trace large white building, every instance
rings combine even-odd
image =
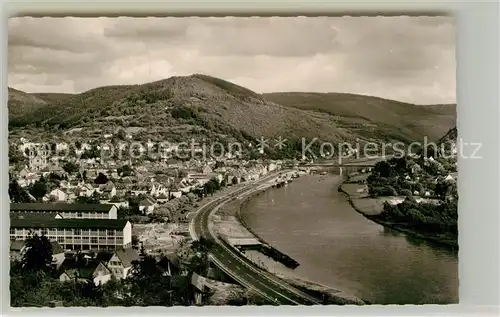
[[[52,241],[57,241],[65,250],[112,250],[132,247],[132,225],[128,220],[116,219],[116,207],[112,205],[86,204],[48,204],[28,203],[26,204],[11,204],[10,221],[10,240],[25,240],[33,234],[44,235]]]

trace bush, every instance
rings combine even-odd
[[[384,186],[382,189],[381,197],[382,196],[395,196],[397,195],[397,191],[391,186]]]
[[[185,120],[192,119],[196,119],[197,117],[196,113],[193,109],[183,106],[176,106],[171,110],[171,114],[173,118],[178,119],[187,119]]]
[[[400,195],[408,197],[412,197],[412,192],[410,190],[406,189],[401,189],[400,191]]]

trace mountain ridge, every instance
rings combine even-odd
[[[315,138],[332,142],[363,140],[375,140],[380,141],[395,140],[409,142],[421,137],[432,130],[432,136],[442,136],[440,129],[435,129],[442,121],[446,130],[455,125],[453,105],[444,110],[438,107],[407,104],[376,97],[337,93],[285,93],[259,94],[251,90],[222,79],[201,74],[187,76],[177,76],[139,85],[119,85],[99,87],[77,94],[26,93],[9,88],[9,126],[11,130],[36,128],[43,131],[52,129],[65,130],[82,127],[88,130],[114,131],[118,128],[141,128],[158,138],[175,135],[180,138],[195,134],[210,138],[255,139],[261,137],[270,138],[280,136],[294,138],[300,137]],[[405,115],[404,105],[408,105],[408,111]]]

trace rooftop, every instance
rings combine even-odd
[[[10,212],[10,226],[13,228],[66,228],[103,229],[115,229],[120,230],[124,228],[128,221],[123,219],[75,219],[55,218],[56,213],[39,214],[35,213],[22,213],[18,212],[14,213]]]
[[[51,241],[52,250],[52,254],[57,254],[64,253],[64,251],[63,249],[57,241]]]
[[[116,254],[122,263],[123,267],[129,267],[131,266],[133,261],[137,261],[141,259],[140,258],[139,255],[135,249],[131,248],[126,248],[128,249],[119,249],[115,251]]]
[[[22,212],[26,211],[41,212],[90,212],[88,211],[107,213],[115,206],[111,204],[78,204],[56,203],[10,203],[10,212]]]

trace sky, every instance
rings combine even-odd
[[[418,104],[456,103],[455,25],[452,17],[403,17],[282,17],[184,18],[35,18],[25,17],[8,19],[8,83],[10,87],[28,92],[52,92],[77,93],[101,86],[144,83],[176,76],[184,76],[197,73],[218,77],[261,93],[297,91],[304,92],[343,92],[370,95]]]

